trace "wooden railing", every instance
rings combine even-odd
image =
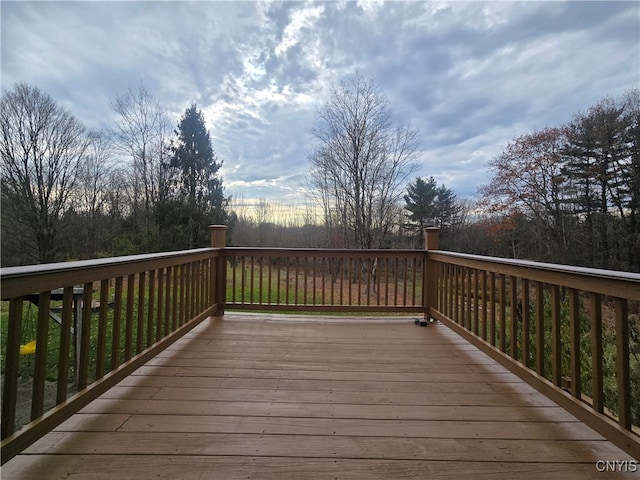
[[[212,248],[82,262],[2,269],[2,297],[8,307],[6,341],[3,345],[2,459],[4,463],[130,373],[209,315],[222,315],[225,309],[333,312],[408,312],[440,320],[636,458],[640,458],[640,441],[635,429],[639,421],[640,382],[639,347],[640,275],[460,254],[437,250],[437,229],[426,230],[425,251],[225,248],[225,227],[212,227]],[[22,333],[29,318],[34,325],[35,353],[21,355]],[[26,377],[31,380],[27,399],[20,392]],[[45,390],[52,385],[56,391],[50,404]],[[26,305],[35,301],[35,315]],[[59,321],[59,325],[49,324],[51,315]],[[81,313],[74,306],[81,304]]]
[[[1,455],[4,463],[143,364],[208,316],[221,314],[219,308],[223,301],[224,289],[220,290],[224,259],[219,248],[207,248],[197,250],[1,269],[3,303],[9,310],[2,348],[3,383],[2,400],[2,432]],[[212,229],[212,245],[224,246],[224,229]],[[31,332],[33,338],[23,338],[24,331]],[[50,318],[56,319],[59,323],[50,322]]]
[[[265,248],[225,248],[224,255],[227,260],[227,297],[224,309],[331,312],[403,312],[424,313],[424,251],[394,250],[269,249]]]
[[[453,329],[607,438],[613,441],[635,457],[640,459],[640,440],[637,427],[640,423],[640,338],[640,275],[627,273],[494,258],[429,250],[427,263],[437,280],[431,286],[434,303],[430,304],[428,314]]]

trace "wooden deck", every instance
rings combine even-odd
[[[224,319],[209,319],[111,390],[2,467],[1,479],[289,479],[379,479],[474,478],[535,479],[638,478],[638,473],[599,473],[596,460],[624,460],[630,457],[442,325],[414,326],[412,318],[343,319],[227,314]]]

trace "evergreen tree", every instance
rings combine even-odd
[[[407,193],[404,197],[405,203],[405,209],[411,212],[409,218],[415,228],[421,228],[428,225],[436,226],[443,228],[449,226],[456,221],[458,215],[462,209],[454,192],[443,184],[438,186],[434,178],[430,177],[427,181],[417,176],[415,183],[407,185]]]
[[[458,221],[458,217],[463,207],[458,201],[457,197],[453,190],[443,184],[437,189],[436,206],[436,225],[442,229],[450,226],[454,223]]]
[[[407,190],[408,194],[404,195],[405,205],[405,209],[410,212],[409,219],[413,228],[420,228],[429,224],[435,223],[436,215],[436,202],[438,195],[438,188],[435,180],[432,176],[426,181],[420,177],[417,177],[414,183],[408,185]]]
[[[229,200],[225,198],[222,180],[218,175],[222,162],[218,161],[212,146],[209,132],[206,128],[203,113],[197,109],[197,104],[192,104],[185,112],[178,123],[175,140],[172,145],[172,155],[169,165],[166,165],[165,190],[161,195],[163,199],[159,209],[159,220],[166,236],[165,246],[176,248],[190,248],[206,246],[209,238],[208,225],[215,223],[225,223],[227,219],[226,208]]]
[[[568,158],[566,165],[565,172],[573,181],[576,186],[577,212],[584,215],[587,227],[586,237],[592,256],[590,263],[598,267],[609,268],[615,246],[611,244],[610,217],[611,209],[617,207],[622,217],[625,217],[625,205],[621,194],[629,180],[625,171],[629,160],[625,153],[623,111],[611,98],[605,98],[589,109],[587,113],[575,116],[569,128],[568,144],[565,152]]]
[[[626,93],[622,99],[624,109],[623,120],[625,127],[625,140],[627,161],[621,172],[621,176],[627,179],[626,185],[622,187],[616,203],[620,203],[625,206],[619,210],[622,218],[626,219],[628,227],[626,236],[628,240],[627,246],[629,261],[629,269],[640,273],[640,89],[635,89]]]
[[[410,223],[404,227],[417,232],[422,240],[422,227],[430,225],[439,226],[445,234],[448,228],[459,222],[463,207],[459,202],[454,192],[443,184],[438,186],[434,178],[430,176],[427,180],[417,177],[414,183],[407,185],[407,193],[404,197],[406,210],[410,212],[408,216]]]

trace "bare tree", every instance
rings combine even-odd
[[[507,225],[512,232],[520,224],[515,220],[526,219],[534,227],[523,237],[524,246],[532,245],[539,252],[544,252],[543,258],[554,261],[566,260],[570,253],[573,233],[571,213],[568,204],[573,201],[570,183],[563,173],[564,163],[563,147],[566,143],[566,128],[546,128],[540,131],[517,137],[501,153],[488,163],[492,176],[491,181],[478,189],[482,197],[479,205],[482,209],[491,213],[503,216],[505,222],[494,224],[495,228],[506,231]]]
[[[266,198],[259,198],[254,208],[254,215],[257,225],[268,223],[272,221],[273,213],[273,207]]]
[[[273,215],[273,207],[266,198],[259,198],[253,209],[254,214],[255,224],[257,231],[257,246],[266,246],[269,242],[268,236],[273,229],[272,221]]]
[[[105,131],[92,131],[88,133],[89,144],[78,171],[78,180],[72,196],[74,213],[81,219],[82,232],[76,232],[75,237],[81,236],[78,246],[84,256],[90,257],[95,255],[97,249],[101,248],[100,243],[111,238],[111,225],[104,224],[106,205],[110,195],[118,195],[113,190],[123,188],[110,183],[110,177],[114,167],[113,161],[114,147],[110,137]]]
[[[141,83],[137,90],[128,90],[126,94],[117,96],[111,106],[118,116],[118,122],[113,132],[113,136],[121,151],[131,157],[131,175],[132,189],[134,193],[133,215],[142,217],[144,228],[142,235],[144,241],[143,250],[150,251],[153,247],[153,238],[155,233],[155,224],[153,216],[153,210],[157,201],[161,182],[162,164],[166,161],[168,146],[167,137],[170,131],[170,122],[160,105]]]
[[[320,124],[313,132],[317,142],[316,147],[310,155],[311,169],[309,183],[324,212],[325,220],[328,227],[336,226],[342,231],[342,247],[377,248],[381,246],[397,218],[397,206],[408,178],[415,169],[413,162],[416,155],[418,136],[417,132],[407,125],[393,126],[388,101],[372,81],[358,75],[349,83],[343,83],[335,89],[329,101],[318,113]]]
[[[41,263],[55,261],[59,248],[56,239],[63,225],[63,214],[69,203],[69,198],[76,182],[78,169],[88,144],[84,126],[74,116],[37,88],[20,82],[10,91],[4,91],[0,103],[0,142],[3,212],[16,228],[25,227],[19,247],[23,250],[20,257],[26,260],[24,249],[30,246],[35,250],[37,260]]]

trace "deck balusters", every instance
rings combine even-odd
[[[535,335],[536,357],[536,372],[543,377],[545,376],[545,368],[544,361],[545,347],[544,340],[545,336],[544,315],[544,305],[545,301],[544,296],[544,284],[541,282],[535,282],[535,292],[536,296],[535,301]]]
[[[489,339],[492,346],[496,346],[496,311],[498,306],[496,302],[496,293],[495,278],[496,280],[495,272],[490,272],[488,277],[489,285],[489,299],[488,297],[490,311],[489,314]]]
[[[480,318],[481,324],[480,335],[483,340],[487,339],[488,330],[487,299],[487,272],[481,269],[480,274],[480,289],[479,300]]]
[[[173,279],[172,277],[172,295],[172,305],[171,320],[172,330],[176,330],[178,326],[180,297],[179,298],[180,274],[180,267],[181,266],[177,265],[172,268]]]
[[[31,412],[31,420],[34,420],[43,415],[44,409],[45,385],[46,375],[47,357],[49,318],[51,291],[45,291],[40,293],[38,303],[38,312],[36,332],[36,343],[37,347],[35,353],[32,395]]]
[[[127,276],[127,295],[126,308],[125,331],[125,353],[124,358],[125,362],[129,361],[132,356],[133,328],[134,322],[133,314],[134,308],[134,300],[135,278],[134,273]],[[174,304],[174,310],[178,305]]]
[[[616,373],[617,385],[618,407],[618,420],[621,427],[627,430],[631,429],[631,399],[629,359],[630,354],[629,345],[629,331],[628,304],[626,299],[616,298],[615,299],[616,352]]]
[[[581,398],[582,389],[581,386],[581,372],[580,339],[580,301],[577,289],[570,288],[569,291],[569,320],[570,342],[570,363],[571,385],[571,392],[574,397]]]
[[[364,251],[353,257],[345,251],[340,253],[303,251],[284,257],[279,249],[228,249],[226,254],[229,266],[229,291],[227,302],[228,308],[271,309],[283,308],[289,310],[324,307],[328,310],[339,310],[342,306],[351,310],[387,310],[396,307],[416,312],[423,311],[423,252],[408,252],[399,258],[388,251],[381,253],[368,253]],[[237,270],[242,270],[248,285],[238,285]],[[240,269],[236,265],[244,265]]]
[[[155,310],[156,300],[155,296],[156,290],[156,270],[150,270],[148,277],[149,278],[147,306],[148,309],[146,317],[146,339],[145,348],[148,348],[153,342],[153,333]]]
[[[601,296],[591,292],[589,295],[591,338],[592,372],[592,398],[594,410],[600,413],[604,412],[603,367],[602,315]]]
[[[110,369],[115,370],[120,364],[120,346],[122,322],[123,288],[123,276],[118,276],[115,281],[114,294],[113,319],[112,323],[111,362]],[[65,300],[64,304],[66,304],[67,289],[70,296],[72,294],[73,288],[68,286],[65,290]],[[64,323],[64,305],[63,307],[63,325]],[[62,332],[66,331],[65,327]],[[73,300],[71,296],[69,300]],[[66,355],[68,359],[68,351]],[[61,403],[59,399],[57,403]]]
[[[513,276],[509,276],[509,283],[510,315],[510,355],[514,360],[518,360],[518,325],[519,321],[518,316],[518,309],[517,305],[518,301],[517,288],[517,278]]]
[[[39,265],[30,276],[31,281],[23,282],[23,271],[32,267],[19,267],[3,270],[3,292],[8,294],[8,323],[3,358],[4,384],[2,392],[2,462],[6,461],[56,423],[62,420],[86,403],[86,398],[94,396],[136,368],[138,364],[188,330],[180,329],[194,320],[200,321],[213,312],[211,305],[211,265],[214,258],[220,256],[216,250],[203,249],[193,251],[132,257],[131,262],[100,260],[87,267],[87,262],[54,265],[51,270],[61,271],[58,277]],[[25,297],[36,304],[35,334],[21,350],[23,316],[31,317],[31,309],[22,308]],[[31,393],[18,395],[18,383],[24,366],[31,366],[32,382]],[[16,409],[29,400],[30,412],[25,412],[33,422],[28,428],[19,430],[22,424],[16,425]],[[44,422],[38,422],[49,408],[58,405],[55,415]],[[44,386],[52,379],[56,385],[55,394],[50,398]],[[74,281],[81,285],[81,294],[73,286]],[[72,366],[74,375],[69,374]]]
[[[431,261],[438,261],[439,286],[436,317],[459,329],[485,351],[499,353],[498,358],[514,371],[521,372],[540,388],[591,426],[625,443],[628,439],[623,432],[630,432],[639,415],[636,399],[632,398],[632,385],[639,380],[631,378],[631,347],[637,345],[631,332],[629,306],[632,302],[635,313],[640,303],[640,279],[637,275],[518,261],[500,260],[470,255],[437,252],[431,255]],[[605,341],[610,349],[615,341],[615,373],[607,377],[614,380],[616,393],[605,398],[605,362],[611,361],[604,357]],[[603,414],[615,420],[621,430],[612,431],[610,424],[583,412]],[[590,372],[582,372],[588,361]],[[604,321],[605,300],[608,321]],[[584,378],[589,378],[589,385],[583,385]],[[563,346],[563,331],[568,335]],[[565,396],[564,389],[570,392],[570,397]]]
[[[138,304],[137,319],[136,342],[136,354],[140,353],[143,349],[144,343],[144,318],[146,295],[145,296],[146,285],[146,272],[141,272],[138,276],[138,294],[137,298]],[[182,304],[181,309],[182,311]]]
[[[103,377],[105,372],[105,367],[107,320],[109,292],[109,280],[102,280],[100,283],[99,309],[98,326],[98,331],[96,351],[96,371],[95,378],[99,379]]]
[[[551,378],[553,383],[557,386],[561,386],[561,373],[562,369],[561,346],[561,321],[560,288],[558,285],[551,285],[551,353],[552,369]]]
[[[499,276],[498,298],[499,308],[499,319],[500,340],[499,344],[501,352],[506,353],[506,339],[507,335],[506,318],[506,279],[504,274],[500,273]]]
[[[15,424],[18,384],[16,380],[19,376],[20,354],[20,346],[22,330],[22,321],[23,297],[15,297],[9,300],[9,316],[7,328],[7,343],[5,357],[5,368],[2,409],[2,420],[1,424],[2,438],[5,438],[13,434],[15,430]]]
[[[67,399],[69,378],[69,362],[72,337],[73,313],[74,304],[73,293],[73,286],[63,288],[63,302],[61,316],[60,335],[56,396],[56,403],[59,404]]]
[[[472,317],[471,315],[472,326],[473,332],[477,335],[479,335],[480,328],[479,327],[480,312],[479,291],[479,273],[477,269],[471,269],[472,287],[472,291],[470,301],[471,309]]]
[[[192,284],[191,280],[192,270],[192,264],[190,263],[183,264],[183,266],[184,295],[182,300],[184,304],[183,313],[180,324],[180,326],[184,325],[189,317],[191,312]]]
[[[215,248],[137,257],[131,263],[118,260],[106,266],[99,262],[90,268],[62,266],[61,284],[53,285],[52,276],[34,269],[33,280],[22,284],[18,274],[9,284],[8,314],[2,399],[2,439],[16,435],[17,381],[20,374],[20,349],[24,299],[37,295],[37,316],[30,419],[37,420],[45,413],[45,381],[52,371],[57,375],[56,402],[65,413],[83,402],[82,395],[93,395],[101,390],[87,387],[108,384],[128,372],[209,315],[231,309],[368,312],[374,311],[428,314],[463,333],[505,363],[508,355],[513,359],[508,368],[522,369],[540,388],[562,390],[564,373],[570,380],[570,395],[554,397],[574,409],[578,405],[614,419],[627,434],[638,413],[631,392],[630,343],[630,307],[635,314],[640,297],[637,278],[622,274],[526,262],[433,251],[370,251],[253,249]],[[605,366],[611,368],[604,355],[605,341],[608,349],[615,341],[615,405],[605,398]],[[52,291],[62,289],[61,325],[50,323]],[[61,329],[53,368],[47,364],[47,350],[53,328]],[[71,348],[78,345],[74,379],[69,379]],[[83,286],[82,302],[74,298],[74,280]],[[582,367],[590,365],[591,380],[582,385]],[[3,462],[16,453],[3,447]],[[83,306],[74,328],[75,304]],[[69,381],[75,382],[74,395],[69,398]],[[562,331],[568,332],[568,345],[562,345]],[[100,307],[94,305],[94,286],[98,287],[95,294]]]
[[[86,282],[83,287],[83,293],[82,302],[83,306],[82,311],[81,322],[78,328],[80,331],[80,348],[78,372],[78,391],[83,390],[88,386],[89,362],[89,355],[91,328],[91,316],[92,294],[93,282]]]
[[[521,281],[522,289],[521,304],[519,304],[519,312],[521,316],[522,334],[522,362],[526,367],[530,367],[531,364],[530,359],[530,303],[530,288],[529,279],[523,278]]]
[[[164,304],[165,288],[165,269],[161,267],[158,271],[157,282],[157,301],[155,329],[155,342],[158,342],[163,336],[163,318],[165,303]],[[165,335],[168,332],[164,332]]]

